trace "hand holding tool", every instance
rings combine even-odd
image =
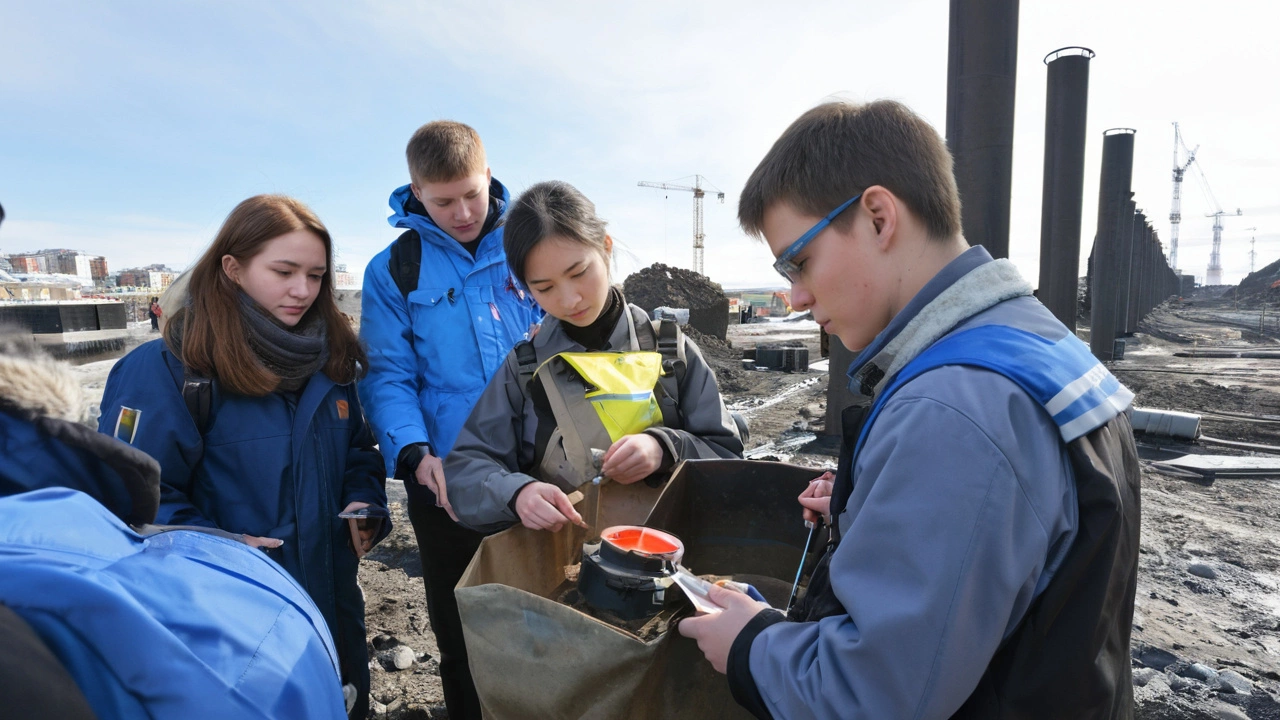
[[[798,590],[798,586],[809,551],[816,531],[818,527],[818,523],[811,521],[805,521],[805,525],[809,530],[808,536],[805,545],[795,577],[786,610],[789,612],[795,601]]]

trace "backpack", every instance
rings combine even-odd
[[[409,294],[418,288],[422,250],[420,237],[418,231],[410,229],[404,232],[395,240],[391,247],[388,267],[392,278],[403,298],[407,299]]]
[[[301,587],[285,571],[262,554],[216,534],[184,528],[130,528],[85,493],[55,486],[0,498],[0,600],[31,626],[71,675],[98,716],[167,718],[208,717],[270,718],[288,716],[341,719],[344,715],[337,654],[320,612]]]

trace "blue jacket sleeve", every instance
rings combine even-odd
[[[156,524],[215,527],[214,523],[203,516],[191,502],[192,475],[203,455],[203,440],[183,401],[177,382],[162,355],[161,339],[139,347],[116,363],[108,376],[101,408],[99,431],[113,436],[122,406],[140,411],[132,445],[153,457],[162,466],[161,499]]]
[[[422,380],[418,365],[419,360],[413,346],[413,333],[407,303],[392,279],[388,266],[389,249],[374,257],[366,268],[363,287],[360,335],[365,344],[369,362],[369,373],[358,385],[359,393],[386,465],[386,476],[394,474],[396,461],[402,448],[413,443],[430,442],[419,399]]]
[[[808,623],[781,622],[761,629],[749,648],[750,674],[764,704],[775,718],[945,718],[954,713],[971,693],[1002,640],[1024,615],[1045,569],[1049,548],[1069,531],[1070,468],[1051,420],[1030,398],[1000,376],[947,367],[934,373],[937,393],[909,394],[910,384],[884,407],[857,461],[857,483],[846,511],[839,520],[843,534],[829,567],[834,591],[847,613]]]
[[[374,438],[364,415],[356,392],[350,392],[351,414],[354,424],[346,460],[342,504],[344,508],[352,502],[362,502],[385,508],[388,504],[385,488],[385,474],[382,460],[375,446]],[[390,534],[391,520],[383,522],[375,543]]]

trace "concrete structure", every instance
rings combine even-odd
[[[80,302],[42,302],[0,304],[0,322],[15,324],[29,329],[36,341],[57,357],[82,356],[122,350],[128,337],[126,307],[118,301],[84,301]]]

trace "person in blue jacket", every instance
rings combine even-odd
[[[740,199],[739,218],[747,232],[765,239],[791,289],[792,304],[858,354],[849,370],[850,388],[870,401],[843,414],[841,461],[833,482],[818,478],[799,499],[811,519],[829,517],[831,539],[800,602],[786,615],[732,591],[713,587],[711,597],[724,611],[682,620],[679,632],[694,639],[715,668],[726,674],[735,699],[760,718],[1125,718],[1133,716],[1129,645],[1137,573],[1140,473],[1128,413],[1133,397],[1039,301],[1011,263],[969,245],[961,233],[960,206],[949,153],[934,128],[899,102],[825,103],[805,113],[784,132],[750,177]]]
[[[0,649],[0,716],[18,718],[190,718],[194,717],[277,718],[343,718],[345,711],[337,656],[324,618],[300,585],[275,563],[227,532],[206,528],[161,527],[153,524],[160,500],[160,465],[145,452],[95,430],[96,413],[68,365],[44,354],[28,330],[0,325]]]
[[[452,121],[433,121],[416,130],[406,149],[411,183],[392,192],[390,225],[406,231],[367,265],[363,286],[361,333],[369,356],[369,373],[359,388],[386,464],[386,474],[406,482],[409,514],[419,545],[430,621],[440,653],[440,672],[447,709],[452,720],[480,718],[480,707],[468,667],[462,630],[453,590],[484,536],[459,525],[448,501],[442,464],[476,401],[511,349],[541,319],[541,310],[509,271],[503,248],[502,220],[510,198],[506,188],[491,175],[481,138],[472,127]]]
[[[138,347],[114,365],[105,387],[99,430],[125,440],[155,458],[162,468],[163,490],[157,523],[212,527],[243,535],[246,542],[262,549],[298,580],[320,609],[335,639],[354,718],[366,715],[369,682],[363,595],[357,583],[358,555],[342,512],[386,505],[385,476],[354,385],[367,363],[356,334],[334,303],[331,236],[311,210],[294,198],[263,194],[243,201],[230,213],[212,244],[191,271],[186,304],[167,322],[163,338]],[[387,534],[390,523],[368,523],[360,532],[361,553]]]

